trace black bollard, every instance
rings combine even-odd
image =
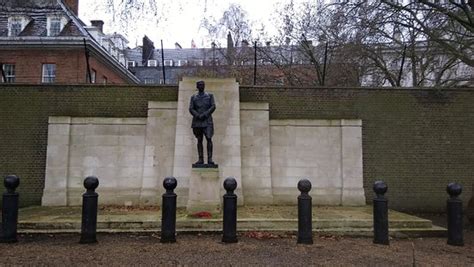
[[[388,200],[384,196],[388,188],[384,181],[376,181],[373,186],[373,189],[377,196],[373,200],[373,218],[374,236],[373,243],[380,244],[389,245],[389,237],[388,206]]]
[[[464,244],[463,239],[462,200],[458,198],[462,191],[462,186],[457,183],[450,183],[447,187],[447,191],[450,197],[447,201],[447,215],[448,235],[448,239],[447,244],[455,246],[463,246]]]
[[[0,236],[0,243],[12,243],[17,242],[17,225],[18,219],[19,197],[19,193],[15,192],[15,189],[20,185],[20,180],[17,176],[13,175],[7,175],[4,180],[4,184],[8,191],[3,194],[2,211],[2,233]]]
[[[223,235],[222,242],[227,243],[234,243],[238,242],[237,237],[237,196],[233,193],[237,186],[237,183],[235,179],[231,177],[225,179],[223,185],[226,193],[223,197]]]
[[[177,199],[177,195],[173,191],[177,186],[177,180],[173,177],[166,177],[163,182],[163,185],[166,191],[162,196],[162,219],[161,232],[161,236],[160,243],[172,243],[176,242],[176,215]]]
[[[98,195],[95,191],[99,184],[98,178],[93,176],[88,176],[84,181],[84,186],[87,190],[83,195],[82,215],[82,219],[81,234],[80,243],[84,244],[89,243],[97,243],[96,234],[97,223],[98,201]]]
[[[298,231],[297,244],[313,244],[312,229],[312,197],[308,193],[311,189],[312,186],[310,181],[306,179],[303,179],[298,182],[297,188],[302,193],[298,197]]]

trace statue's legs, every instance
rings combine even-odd
[[[213,132],[213,125],[212,125],[205,128],[204,134],[205,138],[206,136],[207,146],[208,164],[212,164],[211,165],[215,164],[213,161],[212,156],[213,158],[213,144],[212,140]]]
[[[210,138],[206,138],[207,144],[207,150],[208,160],[208,164],[214,164],[213,159],[212,161],[213,151],[213,146],[212,139]]]
[[[203,147],[203,133],[202,128],[193,128],[193,131],[197,140],[197,146],[199,160],[194,164],[204,164]]]
[[[198,164],[204,164],[203,147],[203,138],[201,137],[202,138],[198,139],[197,147],[198,153],[198,158],[199,156],[198,162],[195,163]]]

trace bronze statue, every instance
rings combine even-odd
[[[199,92],[192,96],[190,101],[189,110],[193,117],[191,126],[194,134],[197,139],[198,161],[192,167],[218,167],[212,160],[213,152],[213,146],[212,139],[214,132],[212,114],[216,108],[213,94],[205,92],[204,93],[205,85],[204,81],[199,81],[195,84]],[[203,146],[203,137],[205,137],[207,142],[207,146],[208,166],[204,165]]]

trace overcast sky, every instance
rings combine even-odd
[[[130,43],[129,46],[134,47],[141,44],[141,39],[145,34],[155,43],[155,47],[159,48],[161,38],[163,40],[165,48],[173,48],[176,41],[184,48],[189,48],[193,39],[198,47],[210,47],[210,41],[205,36],[206,33],[204,29],[200,29],[200,23],[203,17],[213,17],[217,19],[221,18],[224,11],[229,7],[230,3],[237,3],[241,5],[244,10],[248,12],[249,19],[257,25],[265,24],[267,31],[272,31],[272,27],[270,21],[271,14],[274,9],[274,5],[279,2],[285,2],[285,0],[188,0],[172,0],[166,7],[167,15],[163,17],[157,25],[144,19],[142,20],[131,22],[132,26],[129,34],[125,34]],[[101,0],[79,0],[79,16],[86,24],[90,24],[90,20],[97,19],[101,19],[105,21],[104,29],[105,33],[111,33],[116,32],[124,34],[125,32],[120,26],[118,22],[113,23],[113,18],[111,14],[105,10],[105,1]]]

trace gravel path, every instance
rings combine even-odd
[[[463,266],[474,265],[474,231],[466,231],[465,236],[465,247],[447,246],[445,238],[399,239],[392,239],[390,246],[374,245],[370,238],[360,238],[325,236],[314,236],[315,245],[297,245],[295,237],[290,235],[280,236],[264,233],[253,232],[240,235],[238,244],[221,244],[219,235],[184,234],[177,237],[178,242],[174,244],[159,244],[159,236],[154,234],[98,234],[99,243],[91,245],[78,244],[79,235],[21,235],[17,244],[0,244],[0,265],[46,265],[50,266],[105,265],[109,266],[130,265],[209,265],[221,266],[226,265],[347,265],[381,265],[412,266],[414,261],[417,265]]]

